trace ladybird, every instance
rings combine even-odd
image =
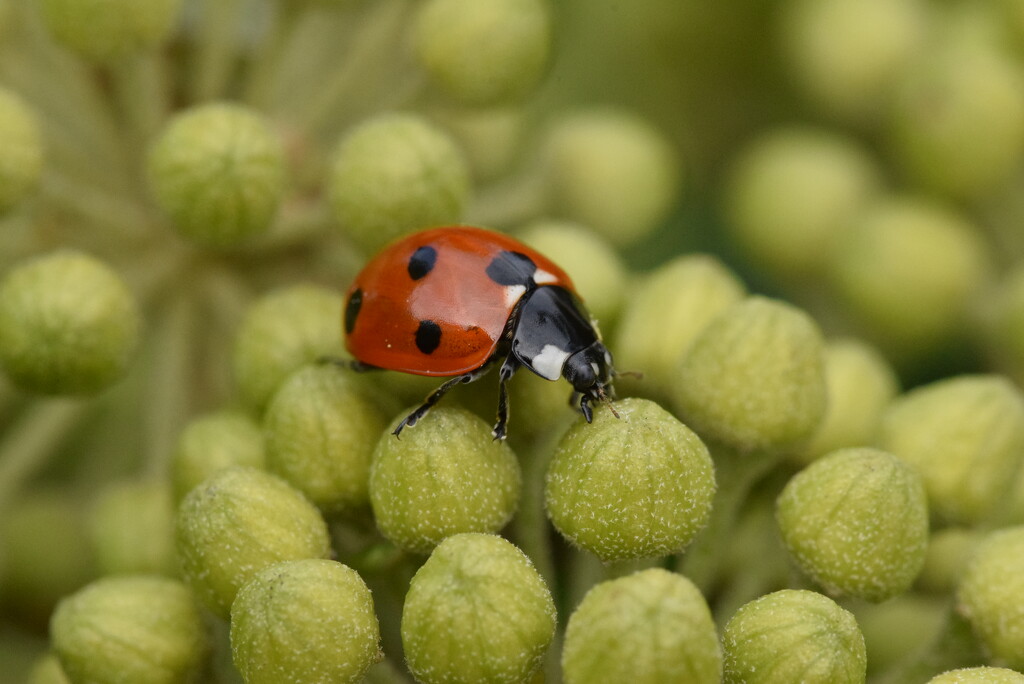
[[[505,439],[508,419],[507,382],[522,366],[551,382],[563,377],[574,387],[570,400],[590,423],[592,416],[591,402],[612,400],[613,360],[567,274],[551,260],[507,235],[476,227],[454,226],[427,230],[402,238],[386,247],[363,268],[348,291],[343,316],[346,346],[358,370],[385,369],[419,375],[449,377],[393,430],[396,437],[404,427],[413,426],[456,384],[476,381],[500,361],[497,420],[493,430],[494,439]]]

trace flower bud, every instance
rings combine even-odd
[[[701,435],[743,450],[786,448],[810,437],[820,424],[825,410],[826,391],[823,361],[823,342],[817,325],[802,311],[785,303],[760,297],[752,297],[725,310],[707,325],[690,346],[676,374],[674,397],[677,411]]]
[[[328,189],[334,214],[345,234],[366,252],[373,252],[399,236],[425,227],[456,222],[461,218],[470,192],[468,168],[461,152],[447,135],[419,117],[406,114],[384,114],[365,122],[349,133],[336,151],[329,174]]]
[[[280,479],[264,472],[244,467],[233,467],[218,473],[190,492],[180,504],[176,521],[176,543],[179,558],[186,580],[206,606],[219,615],[226,617],[237,592],[260,570],[279,561],[326,557],[330,552],[327,527],[318,510],[296,490]]]
[[[1024,674],[1019,673],[1005,668],[984,666],[958,669],[945,672],[929,680],[928,684],[1024,684]]]
[[[125,481],[108,484],[99,494],[88,517],[89,535],[100,574],[160,574],[175,577],[178,569],[174,549],[174,508],[169,486],[161,481]]]
[[[673,148],[668,140],[641,118],[618,111],[588,111],[564,117],[547,137],[546,148],[555,209],[561,216],[593,228],[617,245],[632,244],[648,234],[665,219],[678,195],[681,172]]]
[[[967,568],[957,592],[957,609],[971,624],[976,635],[994,659],[1016,670],[1024,670],[1024,571],[1024,526],[1002,528],[990,534],[979,546]]]
[[[883,411],[898,392],[898,380],[895,373],[884,357],[872,347],[854,339],[842,339],[826,343],[824,357],[827,398],[824,418],[808,444],[795,457],[806,464],[836,449],[868,445],[874,442]]]
[[[643,373],[643,380],[633,383],[637,390],[666,396],[671,393],[676,369],[693,340],[715,316],[743,299],[746,294],[744,283],[715,257],[707,255],[687,255],[674,258],[641,278],[626,300],[612,347],[617,367]]]
[[[652,401],[630,397],[614,404],[617,418],[606,407],[598,407],[592,425],[580,420],[564,435],[548,468],[545,491],[547,512],[556,528],[574,544],[590,551],[606,562],[679,553],[707,523],[716,487],[713,464],[708,451],[697,435]]]
[[[268,468],[298,489],[323,511],[336,513],[353,510],[369,502],[368,486],[370,463],[374,448],[386,424],[386,419],[350,376],[335,366],[322,364],[302,368],[294,373],[281,385],[268,406],[264,418]]]
[[[42,15],[47,27],[57,41],[87,58],[96,61],[120,60],[135,53],[153,49],[166,40],[174,28],[181,6],[181,0],[41,0]]]
[[[1018,389],[1002,377],[979,375],[955,377],[916,389],[894,402],[883,416],[878,446],[893,453],[916,469],[922,476],[933,512],[944,520],[955,523],[975,524],[1003,515],[1013,477],[1024,460],[1024,399]]]
[[[370,591],[356,572],[338,562],[318,559],[280,562],[265,568],[240,590],[231,608],[230,636],[234,663],[247,684],[275,684],[279,682],[360,682],[366,670],[383,656],[379,646],[380,634]]]
[[[274,219],[284,191],[285,165],[282,143],[264,120],[253,111],[239,105],[218,103],[198,106],[175,117],[158,138],[149,156],[149,180],[157,202],[183,236],[199,244],[214,247],[229,247],[266,231]]]
[[[816,461],[792,478],[778,497],[776,516],[785,543],[801,570],[831,593],[849,595],[871,601],[881,601],[901,593],[909,588],[923,565],[928,537],[928,512],[924,488],[916,472],[892,455],[875,448],[841,449]]]
[[[412,579],[404,604],[401,625],[402,640],[408,665],[417,680],[426,684],[516,683],[526,681],[539,665],[553,638],[556,618],[554,603],[546,585],[526,555],[501,537],[476,533],[453,535],[440,543]]]
[[[209,648],[200,612],[190,591],[180,582],[166,578],[141,575],[124,575],[100,579],[62,601],[51,619],[50,632],[53,649],[69,679],[74,682],[146,682],[150,684],[184,684],[195,680]]]
[[[965,570],[976,548],[981,533],[971,529],[952,527],[936,531],[929,540],[925,563],[917,580],[917,588],[939,595],[948,595],[958,586]]]
[[[730,619],[722,635],[724,655],[724,682],[742,684],[805,682],[828,682],[834,684],[863,684],[866,678],[867,655],[864,639],[853,615],[828,598],[816,592],[803,590],[782,590],[761,597],[744,605]]]
[[[587,228],[570,222],[551,220],[544,220],[531,223],[517,236],[542,254],[557,255],[560,266],[567,272],[593,318],[607,326],[616,318],[626,289],[626,269],[621,257],[605,239]]]
[[[907,358],[922,354],[954,334],[962,323],[967,306],[984,283],[988,269],[986,246],[976,228],[957,215],[927,201],[908,198],[893,198],[870,205],[859,215],[836,251],[830,273],[842,301],[872,336],[894,353]]]
[[[38,184],[42,172],[44,151],[42,135],[36,115],[17,94],[4,88],[0,88],[0,216],[5,213],[24,199]]]
[[[468,105],[487,106],[518,100],[531,91],[543,75],[551,45],[551,29],[547,5],[544,0],[428,0],[421,9],[415,25],[413,37],[417,57],[431,78],[453,99]]]
[[[851,219],[881,186],[881,172],[865,150],[855,141],[830,132],[798,128],[775,131],[756,141],[744,151],[733,169],[727,196],[727,209],[738,241],[750,254],[755,263],[792,282],[799,283],[801,278],[820,276],[828,265],[827,256],[832,252]]]
[[[231,466],[246,466],[262,470],[266,460],[263,434],[259,425],[241,411],[226,410],[201,416],[189,422],[179,436],[172,462],[172,477],[175,500],[179,502],[193,488],[214,474]]]
[[[658,684],[662,682],[719,683],[722,673],[722,656],[711,614],[700,591],[686,577],[661,569],[649,569],[624,577],[600,583],[591,589],[569,619],[562,655],[563,676],[566,684],[606,681],[630,682],[634,684]]]
[[[477,416],[463,409],[440,405],[415,425],[404,429],[399,440],[390,433],[400,419],[395,420],[378,442],[372,460],[369,485],[371,502],[378,529],[390,541],[402,549],[417,553],[427,553],[448,536],[464,532],[497,532],[511,519],[519,500],[521,477],[518,461],[506,442],[493,440],[490,426]]]
[[[340,354],[341,344],[341,317],[344,301],[339,293],[315,285],[299,284],[270,292],[252,305],[241,324],[235,341],[233,357],[234,374],[243,398],[251,408],[261,412],[278,387],[294,370],[321,357]]]
[[[0,360],[10,379],[25,390],[47,394],[93,394],[106,388],[124,375],[134,357],[141,325],[141,318],[134,298],[120,277],[107,266],[93,257],[77,252],[63,250],[22,262],[9,271],[0,284]]]

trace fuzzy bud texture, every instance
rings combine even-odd
[[[999,667],[979,666],[980,667],[964,668],[945,672],[929,680],[928,684],[1024,684],[1024,674],[1008,669]]]
[[[242,411],[225,410],[220,412],[203,415],[191,421],[179,436],[172,462],[172,479],[176,501],[180,501],[193,488],[214,474],[231,466],[247,466],[262,470],[266,461],[262,428]]]

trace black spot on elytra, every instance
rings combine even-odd
[[[363,294],[361,289],[356,289],[350,296],[346,305],[344,319],[345,330],[347,334],[351,334],[354,329],[355,323],[361,308]]]
[[[422,246],[416,250],[410,258],[407,267],[408,273],[413,280],[419,280],[428,274],[434,267],[437,257],[437,253],[436,249],[430,246]]]
[[[509,286],[522,285],[527,287],[533,283],[533,276],[536,271],[536,264],[527,256],[519,252],[501,251],[490,263],[486,269],[487,275],[496,283],[503,286]]]
[[[427,320],[421,320],[415,335],[415,342],[418,349],[424,354],[428,355],[435,351],[440,344],[441,334],[441,329],[439,325],[433,321]]]

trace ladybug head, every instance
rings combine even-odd
[[[614,373],[611,354],[599,340],[566,358],[563,368],[563,375],[574,387],[573,404],[578,394],[580,410],[589,424],[592,420],[592,410],[589,403],[596,401],[610,401],[614,395],[611,384]]]

